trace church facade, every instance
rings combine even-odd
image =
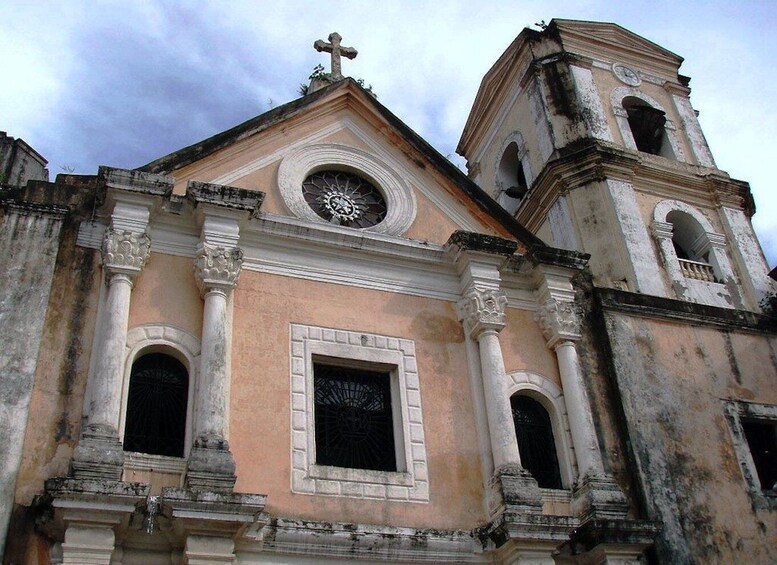
[[[5,531],[4,563],[547,563],[767,563],[777,561],[777,330],[773,281],[749,220],[755,210],[748,185],[717,169],[689,99],[689,79],[678,74],[682,58],[614,24],[553,20],[545,30],[523,30],[485,76],[458,146],[470,173],[463,174],[341,70],[339,56],[357,56],[335,33],[314,47],[332,53],[332,71],[299,99],[132,171],[102,166],[95,176],[59,175],[55,183],[36,181],[5,189],[0,233],[9,280],[0,301],[0,321],[13,328],[1,357],[3,398],[0,530]]]

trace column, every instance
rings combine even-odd
[[[194,444],[188,461],[187,484],[190,488],[220,491],[231,491],[235,481],[235,462],[228,445],[228,412],[229,373],[228,358],[228,319],[227,304],[229,293],[236,286],[242,264],[242,250],[234,246],[221,246],[203,242],[199,246],[195,264],[195,275],[204,299],[202,346],[196,416],[194,424]]]
[[[460,314],[467,325],[471,336],[478,343],[491,445],[495,469],[499,469],[507,465],[520,465],[520,457],[505,378],[506,373],[498,334],[505,326],[505,313],[506,298],[502,292],[493,290],[479,290],[473,289],[468,292],[459,304]]]
[[[123,472],[123,449],[118,434],[124,359],[131,292],[134,281],[147,262],[150,252],[150,238],[144,233],[149,211],[142,207],[140,214],[146,216],[140,226],[133,224],[134,230],[122,229],[122,222],[115,211],[112,225],[106,231],[103,242],[102,257],[107,292],[104,306],[99,313],[103,335],[100,347],[93,354],[98,356],[94,374],[90,376],[90,389],[86,411],[87,421],[72,460],[73,473],[76,478],[99,478],[120,480]]]
[[[541,513],[541,501],[539,489],[535,479],[521,465],[511,406],[506,384],[506,373],[498,334],[505,326],[505,308],[507,300],[503,292],[493,289],[483,289],[471,288],[458,304],[459,315],[473,339],[478,343],[479,354],[490,440],[495,471],[489,486],[499,491],[501,502],[507,509],[528,513]],[[490,504],[493,513],[496,505]]]
[[[557,358],[569,423],[578,466],[578,475],[573,500],[573,508],[584,520],[590,517],[607,518],[625,518],[627,510],[626,499],[614,479],[605,473],[603,461],[597,438],[590,405],[584,383],[575,342],[581,338],[580,331],[581,321],[574,302],[550,298],[540,308],[535,316],[550,349],[554,350]]]

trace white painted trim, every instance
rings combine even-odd
[[[383,221],[362,231],[401,235],[411,226],[415,218],[417,207],[415,197],[406,179],[372,153],[349,146],[337,144],[317,144],[303,146],[285,155],[280,164],[277,175],[277,180],[281,195],[288,208],[296,217],[316,223],[329,223],[315,212],[305,200],[302,190],[302,183],[311,174],[317,171],[333,168],[342,169],[364,177],[382,193],[386,201],[387,213]]]
[[[441,245],[354,230],[337,226],[312,224],[298,219],[265,214],[260,218],[253,220],[241,229],[240,247],[244,250],[243,270],[260,272],[303,279],[455,302],[461,298],[460,283],[455,267]],[[181,231],[186,227],[175,223],[157,224],[152,227],[152,252],[194,258],[199,237]],[[526,276],[503,272],[509,307],[535,311],[537,305],[531,286],[523,283]],[[100,247],[105,226],[95,222],[83,222],[79,228],[78,245],[95,249]]]
[[[508,393],[510,398],[517,394],[526,395],[541,403],[548,413],[551,420],[563,486],[569,490],[577,479],[577,465],[565,402],[561,389],[549,379],[541,375],[526,371],[514,371],[507,374],[509,380]]]
[[[184,442],[184,457],[187,457],[192,443],[192,424],[194,420],[194,400],[197,383],[197,371],[201,345],[199,339],[185,331],[175,327],[161,324],[148,324],[133,328],[128,331],[124,355],[124,373],[122,383],[122,392],[119,425],[119,437],[124,438],[128,394],[132,365],[139,356],[148,352],[155,351],[171,355],[184,364],[188,372],[189,384],[186,421],[186,430]]]
[[[714,231],[713,225],[701,211],[679,200],[663,200],[656,204],[653,213],[652,230],[659,247],[666,271],[678,298],[695,302],[709,304],[726,308],[741,307],[742,297],[727,251],[726,237]],[[687,280],[679,267],[679,262],[672,241],[673,226],[667,219],[668,214],[674,211],[683,212],[697,222],[703,231],[694,246],[702,254],[709,252],[709,261],[717,278],[721,283],[691,280]]]
[[[291,405],[291,429],[292,459],[291,488],[294,493],[422,503],[429,502],[429,482],[421,403],[420,384],[413,341],[380,335],[296,324],[290,324]],[[358,469],[340,469],[315,465],[315,436],[313,360],[316,355],[391,368],[392,388],[392,406],[394,421],[398,472],[393,473]]]

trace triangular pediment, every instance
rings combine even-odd
[[[585,55],[594,54],[600,57],[616,56],[620,53],[629,58],[643,58],[661,66],[667,65],[675,69],[682,63],[683,59],[674,53],[614,23],[555,19],[550,23],[558,32],[565,50],[573,53]]]
[[[351,79],[346,79],[261,115],[226,131],[145,165],[140,170],[175,177],[176,193],[184,193],[190,180],[265,192],[262,213],[321,222],[301,195],[302,182],[310,172],[331,168],[358,173],[377,185],[386,197],[388,210],[384,222],[369,229],[378,233],[444,243],[453,231],[464,230],[516,238],[524,249],[542,243],[527,231],[459,170]]]

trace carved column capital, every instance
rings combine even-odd
[[[470,289],[457,304],[459,317],[463,321],[468,322],[472,335],[475,339],[486,330],[501,331],[506,324],[505,308],[508,300],[502,291],[491,289],[487,290]]]
[[[547,342],[548,347],[552,348],[562,341],[576,341],[580,339],[580,331],[581,321],[574,302],[551,299],[542,305],[533,318],[538,323]]]
[[[667,238],[671,239],[673,234],[673,226],[671,223],[657,220],[653,220],[651,227],[654,237],[659,238],[657,239]]]
[[[150,255],[150,239],[145,232],[141,233],[116,229],[110,226],[105,233],[101,250],[103,265],[110,277],[115,274],[123,274],[133,279],[142,271]]]
[[[243,261],[243,250],[238,247],[227,248],[205,243],[201,243],[198,248],[194,268],[198,286],[202,293],[215,289],[226,291],[234,288],[237,284]]]

